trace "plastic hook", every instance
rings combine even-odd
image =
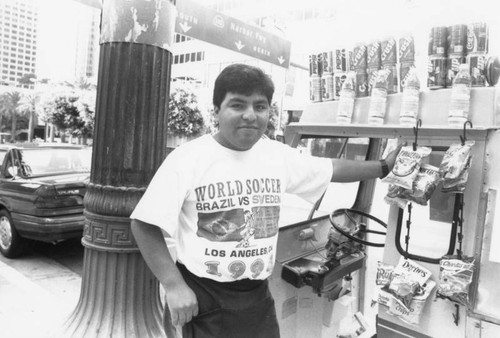
[[[466,137],[466,128],[468,124],[471,127],[469,128],[473,128],[473,125],[471,121],[469,120],[468,120],[464,122],[463,129],[463,135],[460,136],[462,146],[463,145],[464,145],[467,138]]]
[[[418,119],[415,126],[413,128],[414,133],[415,137],[415,140],[413,144],[413,149],[415,152],[417,148],[418,132],[420,126],[421,128],[422,123],[421,119]]]

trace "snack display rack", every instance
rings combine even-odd
[[[495,217],[496,211],[500,209],[500,198],[497,191],[500,187],[500,147],[500,87],[486,87],[482,88],[472,88],[469,121],[463,128],[449,128],[447,120],[451,93],[451,89],[421,91],[419,115],[421,125],[417,126],[418,136],[414,127],[399,125],[399,115],[401,103],[401,93],[388,95],[387,110],[384,124],[379,126],[368,125],[369,97],[356,99],[351,125],[336,124],[336,113],[338,101],[312,103],[305,108],[300,120],[287,126],[285,134],[286,143],[296,148],[303,137],[369,138],[378,142],[395,138],[410,144],[418,140],[419,145],[433,147],[448,147],[452,144],[460,142],[460,135],[475,142],[472,151],[472,160],[467,185],[463,195],[464,206],[463,221],[463,238],[460,246],[466,256],[475,257],[475,269],[472,283],[470,287],[470,307],[457,307],[453,302],[445,300],[435,300],[434,292],[424,310],[419,325],[409,324],[388,313],[384,306],[379,306],[377,318],[377,333],[379,337],[500,337],[500,307],[497,302],[500,297],[500,290],[497,286],[500,279],[500,251],[495,244],[500,238],[500,215]],[[391,205],[387,217],[387,232],[383,256],[383,263],[396,265],[401,255],[396,246],[396,231],[400,210],[397,206]],[[433,280],[437,281],[439,274],[439,265],[426,262],[418,262],[432,272]],[[370,213],[371,202],[361,206],[364,212]],[[366,265],[378,264],[367,256]],[[373,160],[381,157],[379,153],[371,155]],[[433,238],[432,232],[428,238],[431,246]],[[360,184],[360,189],[366,186]]]

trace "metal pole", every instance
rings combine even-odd
[[[114,32],[124,31],[123,37],[118,36],[103,42],[103,23],[101,27],[101,41],[96,110],[96,125],[94,138],[91,177],[84,200],[85,227],[82,242],[84,246],[84,259],[81,292],[78,304],[56,336],[62,337],[165,337],[162,322],[162,306],[159,293],[159,283],[143,260],[130,230],[130,215],[156,170],[166,155],[166,110],[168,106],[170,75],[172,55],[168,50],[149,43],[142,43],[138,37],[154,28],[153,20],[160,4],[165,3],[173,7],[168,1],[156,1],[138,0],[126,2],[114,0],[103,0],[103,22],[107,11],[114,11],[112,24],[130,27],[112,27]],[[127,34],[127,30],[136,36]]]

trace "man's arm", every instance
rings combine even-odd
[[[378,160],[368,161],[337,159],[332,159],[333,171],[331,182],[352,182],[361,181],[369,179],[380,178],[384,175],[382,162]],[[390,152],[385,159],[389,173],[394,166],[396,158],[404,143],[397,145],[396,149]]]
[[[166,294],[166,299],[172,319],[172,324],[181,326],[190,321],[192,317],[198,315],[198,305],[196,296],[185,282],[174,261],[171,256],[167,246],[165,242],[163,234],[160,228],[154,225],[134,219],[131,220],[131,229],[142,255],[150,269],[164,287]]]

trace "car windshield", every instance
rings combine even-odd
[[[91,148],[46,148],[23,149],[22,151],[23,161],[31,170],[30,176],[34,176],[72,172],[90,172],[91,162]]]

